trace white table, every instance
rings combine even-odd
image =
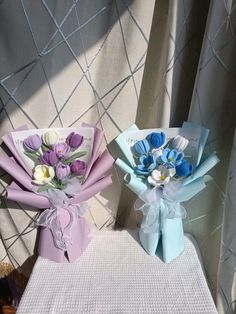
[[[96,233],[88,248],[81,258],[72,264],[66,263],[58,264],[39,257],[36,263],[24,294],[17,312],[19,314],[49,314],[99,313],[103,314],[110,313],[114,314],[127,313],[172,313],[188,313],[210,314],[217,312],[205,279],[196,249],[190,239],[186,238],[186,249],[177,259],[169,264],[165,264],[157,257],[149,257],[138,243],[137,232],[119,231],[101,231]]]

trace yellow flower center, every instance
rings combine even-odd
[[[170,162],[173,162],[174,160],[173,156],[172,158],[171,156],[169,159]]]
[[[43,172],[43,178],[49,178],[50,176],[48,168],[45,168]]]
[[[45,178],[49,177],[49,174],[47,170],[44,174],[44,178]]]
[[[161,175],[160,178],[160,180],[164,181],[166,178],[166,176],[165,175]]]

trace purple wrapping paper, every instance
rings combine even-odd
[[[34,207],[41,209],[44,209],[50,207],[50,203],[48,199],[46,197],[36,194],[32,192],[23,190],[21,187],[17,186],[16,185],[14,181],[13,182],[13,183],[7,187],[6,192],[7,190],[7,193],[6,198],[10,200],[22,203],[29,206]]]
[[[12,139],[11,133],[6,133],[2,138],[3,141],[12,153],[15,158],[24,169],[28,172],[27,168],[26,168],[24,163],[20,157],[15,147],[14,143]],[[21,131],[26,130],[28,129],[26,125],[24,125],[14,130],[13,132],[17,131]]]
[[[90,124],[83,123],[82,126],[85,127],[93,127],[94,129],[94,144],[93,148],[92,157],[90,163],[88,164],[85,176],[86,180],[87,179],[91,169],[94,163],[98,157],[99,155],[99,150],[102,143],[103,137],[104,136],[103,131],[102,131],[99,129],[90,125]]]
[[[106,173],[107,169],[111,169],[113,162],[114,164],[114,160],[107,150],[105,150],[102,154],[96,161],[91,170],[90,173],[89,177],[87,178],[83,186],[86,188],[92,185],[100,178]]]
[[[0,159],[0,167],[18,182],[27,189],[30,190],[32,190],[33,186],[31,182],[32,182],[32,178],[28,175],[22,167],[11,158],[6,155],[2,155]]]
[[[72,262],[76,260],[80,256],[81,256],[84,251],[92,238],[89,237],[90,229],[84,218],[82,217],[76,220],[75,224],[72,225],[71,229],[71,233],[72,239],[77,239],[67,248],[67,253],[69,261]],[[51,260],[57,262],[62,262],[66,261],[66,258],[64,252],[56,247],[54,244],[53,238],[51,232],[49,228],[41,227],[40,235],[40,239],[39,243],[38,250],[39,255],[43,257]],[[68,213],[64,211],[64,212],[60,213],[60,217],[61,221],[65,222],[68,218]]]
[[[20,158],[16,150],[10,133],[3,136],[3,140],[13,154],[14,158],[5,155],[0,157],[0,167],[13,177],[15,181],[12,182],[7,188],[6,198],[10,200],[18,202],[41,209],[51,208],[51,205],[49,199],[42,195],[37,194],[33,192],[32,178],[26,171],[24,163]],[[95,127],[94,144],[91,159],[87,167],[85,178],[86,178],[85,182],[82,186],[82,191],[77,195],[70,199],[70,204],[77,204],[86,201],[97,193],[101,191],[112,183],[111,175],[105,175],[111,168],[114,160],[107,150],[100,154],[99,150],[103,139],[103,132]],[[78,258],[83,252],[89,243],[91,239],[89,236],[90,228],[83,217],[78,217],[72,225],[70,230],[72,242],[68,245],[66,252],[56,247],[51,230],[47,227],[41,227],[40,237],[39,241],[38,252],[42,257],[58,262],[62,262],[66,260],[66,253],[69,261],[72,262]],[[70,217],[68,211],[61,208],[58,219],[63,230],[68,225]],[[19,130],[23,130],[27,129],[25,126],[18,129]],[[84,124],[82,125],[86,127],[91,127],[90,125]]]
[[[20,202],[26,205],[32,206],[42,209],[50,207],[50,203],[48,199],[45,197],[41,195],[36,194],[32,192],[23,190],[18,186],[17,188],[14,183],[13,187],[12,184],[6,189],[7,191],[7,199],[14,201]],[[107,187],[112,183],[112,179],[110,175],[103,178],[96,182],[88,188],[80,192],[80,195],[75,197],[71,199],[71,204],[75,204],[81,202],[86,201],[93,196]]]

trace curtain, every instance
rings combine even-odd
[[[141,128],[179,126],[187,119],[210,129],[210,134],[206,149],[206,154],[216,150],[222,162],[210,172],[212,178],[204,191],[185,204],[188,214],[183,228],[195,237],[200,248],[208,282],[220,312],[229,313],[235,310],[235,282],[236,250],[235,227],[236,223],[235,208],[235,144],[234,137],[236,121],[235,62],[236,0],[159,0],[67,1],[45,0],[40,1],[18,0],[7,0],[0,3],[0,47],[1,65],[0,69],[1,121],[0,134],[26,123],[29,127],[74,126],[84,121],[93,123],[105,130],[106,143],[113,150],[112,140],[123,130],[135,122]],[[35,210],[2,200],[2,206],[0,214],[1,260],[7,261],[29,274],[36,235],[34,221],[38,215]],[[98,228],[111,227],[117,222],[118,226],[137,226],[139,218],[132,209],[134,195],[122,186],[121,174],[114,168],[113,186],[90,201],[90,209],[87,219]],[[10,180],[5,174],[1,173],[2,192]]]
[[[236,309],[236,277],[235,273],[236,259],[236,242],[235,223],[236,219],[235,215],[236,199],[235,195],[236,187],[235,169],[236,161],[236,134],[235,132],[231,155],[229,167],[225,201],[224,219],[221,248],[221,253],[219,270],[218,289],[218,307],[220,312],[225,313],[235,313]]]
[[[210,129],[209,139],[206,148],[206,153],[217,151],[221,161],[217,167],[211,171],[212,180],[208,182],[206,190],[185,204],[188,214],[188,218],[185,222],[185,231],[191,233],[197,241],[201,251],[208,281],[220,313],[230,313],[236,310],[236,287],[235,283],[236,249],[236,228],[235,170],[236,164],[234,135],[236,123],[236,95],[235,91],[236,75],[235,59],[236,51],[235,39],[236,29],[236,1],[197,1],[185,0],[183,1],[156,1],[155,9],[147,57],[137,112],[137,124],[141,127],[157,127],[180,126],[184,120],[192,121]]]

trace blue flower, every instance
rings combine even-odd
[[[150,150],[150,146],[148,141],[145,139],[143,140],[141,140],[134,144],[131,149],[134,154],[139,155],[146,155],[148,154]]]
[[[193,166],[192,168],[192,166],[185,158],[180,165],[176,166],[176,175],[183,177],[186,177],[192,173]]]
[[[157,161],[155,156],[151,155],[145,156],[147,155],[142,155],[139,159],[139,163],[134,169],[136,173],[136,174],[143,175],[148,175],[155,169],[157,165]]]
[[[175,167],[181,164],[184,156],[185,155],[181,152],[179,152],[175,149],[172,150],[168,148],[165,148],[160,158],[161,158],[162,162],[167,166],[171,167]]]
[[[164,144],[165,140],[165,135],[162,131],[161,133],[154,132],[150,134],[145,138],[149,141],[153,148],[158,148],[162,146]]]

